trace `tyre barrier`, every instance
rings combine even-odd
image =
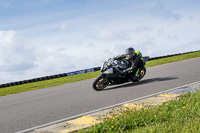
[[[86,69],[72,72],[60,74],[53,75],[49,76],[40,77],[32,79],[31,79],[20,81],[13,82],[9,83],[2,84],[1,83],[0,88],[3,88],[13,86],[24,84],[36,82],[41,81],[53,79],[57,78],[70,76],[75,75],[86,73],[98,71],[100,70],[100,67],[93,67],[95,68]],[[174,54],[170,55],[161,56],[157,57],[153,57],[148,60],[148,61],[160,59],[174,56],[186,54],[190,53],[199,52],[200,50],[196,51],[194,51],[183,53]]]
[[[14,85],[13,81],[12,83],[9,83],[9,86],[14,86]]]

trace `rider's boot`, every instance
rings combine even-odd
[[[131,79],[132,82],[136,82],[139,81],[139,76],[140,78],[139,74],[135,74],[135,76],[132,76]]]

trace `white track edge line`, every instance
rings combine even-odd
[[[159,92],[145,96],[138,98],[127,101],[120,103],[105,107],[95,110],[87,112],[73,116],[69,117],[59,120],[45,124],[31,128],[27,129],[17,132],[15,133],[23,133],[34,130],[35,129],[36,129],[48,126],[62,122],[72,119],[80,117],[86,115],[100,111],[114,107],[122,105],[128,103],[139,100],[153,96],[164,93],[174,90],[185,87],[195,84],[200,83],[200,81],[196,81],[198,82],[195,82],[181,86],[167,90]]]

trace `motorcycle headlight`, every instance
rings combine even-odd
[[[107,74],[113,74],[113,68],[109,68],[111,69],[108,69],[104,72],[102,73]]]
[[[103,73],[105,74],[109,74],[109,72],[107,71],[105,72]]]

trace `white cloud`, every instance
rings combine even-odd
[[[19,34],[15,31],[0,31],[0,39],[1,37],[0,46],[0,51],[1,55],[0,58],[1,62],[0,64],[1,70],[8,72],[23,71],[30,68],[34,66],[34,65],[31,60],[34,60],[34,56],[31,53],[31,48],[27,46],[26,45],[24,41],[26,40],[17,35]]]
[[[66,29],[68,25],[67,23],[62,23],[64,24],[61,24],[60,30],[62,31]]]
[[[32,48],[28,46],[26,39],[25,39],[18,34],[18,32],[14,31],[10,30],[12,31],[0,31],[0,39],[1,37],[0,44],[0,70],[1,68],[0,74],[4,76],[2,76],[0,77],[1,83],[7,81],[12,81],[15,77],[15,75],[19,75],[24,73],[34,67],[34,62],[35,58],[33,54]],[[10,77],[8,79],[4,78],[8,75],[10,75]]]
[[[170,10],[165,9],[165,6],[163,4],[161,0],[159,0],[157,4],[153,7],[151,11],[152,13],[152,15],[158,16],[166,19],[170,19],[179,20],[181,17],[181,15],[177,13],[174,13]]]

